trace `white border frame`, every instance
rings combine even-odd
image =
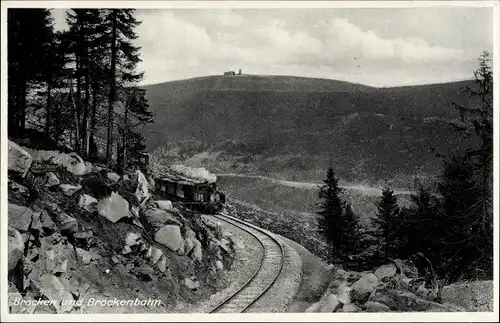
[[[1,1],[1,68],[1,72],[0,146],[1,150],[0,161],[0,246],[0,313],[1,321],[32,322],[42,321],[59,322],[94,322],[99,321],[122,322],[128,321],[141,322],[168,321],[185,322],[189,321],[208,322],[232,322],[236,321],[249,322],[261,321],[320,322],[340,321],[345,322],[404,322],[430,321],[437,322],[462,321],[475,322],[497,321],[499,313],[498,259],[499,217],[499,115],[499,84],[498,75],[500,64],[498,42],[500,38],[499,1],[490,1]],[[62,8],[94,7],[99,8],[162,8],[166,9],[223,8],[351,8],[410,8],[433,7],[487,7],[493,9],[493,52],[492,58],[494,78],[494,116],[494,160],[494,271],[494,312],[458,313],[429,313],[425,312],[411,313],[279,313],[219,314],[79,314],[15,315],[8,313],[7,252],[7,165],[7,75],[6,71],[7,63],[7,30],[6,26],[7,8],[39,7]]]

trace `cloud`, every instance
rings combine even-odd
[[[460,58],[461,50],[446,48],[438,46],[430,46],[425,40],[418,38],[399,38],[389,39],[378,36],[375,32],[371,30],[365,31],[344,18],[333,18],[326,22],[319,24],[326,29],[326,41],[328,50],[339,55],[345,55],[349,54],[353,57],[362,57],[374,60],[381,60],[398,59],[409,63],[416,62],[443,61]]]
[[[476,58],[484,48],[491,49],[491,31],[484,31],[485,23],[479,25],[477,16],[482,12],[475,11],[472,19],[456,19],[467,16],[468,10],[437,11],[432,8],[416,10],[377,9],[323,10],[246,9],[232,10],[221,9],[201,10],[194,9],[162,10],[137,10],[136,15],[142,23],[137,29],[138,36],[137,45],[141,46],[141,62],[137,68],[145,73],[145,84],[205,75],[220,74],[227,70],[242,68],[244,72],[256,74],[282,74],[314,77],[341,78],[371,85],[406,84],[423,82],[442,81],[470,76],[477,63]],[[60,10],[55,14],[56,26],[65,26],[64,15]],[[489,17],[485,10],[484,17]]]

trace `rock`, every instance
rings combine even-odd
[[[101,216],[105,217],[112,222],[115,223],[121,219],[126,218],[131,216],[129,209],[129,203],[118,194],[114,192],[112,192],[111,196],[100,201],[97,206],[98,212]]]
[[[40,218],[42,229],[46,234],[50,234],[54,232],[56,229],[57,228],[55,223],[52,220],[48,213],[44,210],[43,209],[40,213]]]
[[[82,188],[82,186],[78,184],[79,185],[65,184],[60,184],[59,187],[63,194],[67,196],[71,196]]]
[[[69,153],[71,154],[61,154],[61,160],[60,164],[61,164],[66,167],[67,170],[75,175],[83,175],[89,172],[91,167],[83,161],[83,160],[78,154],[74,153]]]
[[[111,260],[115,265],[121,262],[119,258],[117,256],[113,255],[111,258]]]
[[[146,178],[143,173],[139,170],[136,170],[137,180],[137,187],[135,192],[135,196],[136,196],[139,203],[150,196],[148,188],[149,188],[149,184]]]
[[[89,195],[85,194],[82,194],[80,197],[78,204],[79,207],[82,208],[91,213],[97,211],[97,206],[98,200],[93,197]]]
[[[156,265],[159,270],[163,273],[165,273],[167,268],[167,257],[166,259],[165,255],[162,255],[159,261],[158,261]]]
[[[76,241],[76,242],[78,245],[82,245],[86,247],[88,247],[92,244],[91,243],[93,236],[93,232],[89,230],[85,231],[82,231],[76,232],[73,236]]]
[[[107,178],[112,181],[114,182],[118,182],[121,178],[119,175],[113,172],[108,172],[107,174]]]
[[[493,293],[493,287],[494,289],[493,281],[474,281],[476,282],[451,284],[443,287],[441,294],[441,299],[443,303],[449,303],[463,307],[472,312],[482,312],[493,311],[494,298]]]
[[[17,264],[24,254],[24,243],[23,238],[20,232],[13,228],[9,226],[8,229],[8,270],[12,270]]]
[[[133,270],[137,277],[144,281],[149,281],[153,280],[154,276],[154,271],[150,266],[146,265],[142,265],[142,266],[134,268],[134,270]]]
[[[189,278],[185,278],[184,281],[185,286],[190,289],[193,290],[197,290],[200,286],[200,285],[199,281],[194,281],[193,279]]]
[[[73,300],[72,294],[68,291],[57,277],[51,274],[44,274],[40,277],[39,284],[39,288],[41,293],[51,301],[52,301],[57,313],[69,313],[73,307],[68,301]],[[62,303],[63,299],[67,302]]]
[[[127,235],[125,242],[127,246],[132,246],[139,245],[141,240],[141,235],[135,232],[128,232]]]
[[[364,308],[366,312],[390,312],[391,310],[388,306],[382,303],[377,302],[373,301],[367,301],[369,302],[365,303]]]
[[[66,273],[68,265],[68,260],[66,259],[57,259],[55,262],[53,267],[51,271],[54,274]]]
[[[375,290],[379,282],[377,277],[373,273],[369,273],[364,275],[357,281],[351,286],[351,301],[355,302],[357,301],[363,303],[365,299],[369,297],[371,293]]]
[[[133,250],[129,247],[131,246],[125,245],[122,250],[121,253],[122,255],[126,255],[131,253],[132,251]]]
[[[64,213],[62,214],[61,215],[61,220],[58,224],[60,231],[64,233],[68,233],[72,235],[78,232],[78,221],[74,218]]]
[[[194,244],[194,248],[191,257],[194,260],[200,261],[201,263],[202,257],[202,246],[200,241],[195,238],[193,242]]]
[[[361,309],[357,306],[354,304],[344,304],[342,308],[341,312],[350,313],[360,312]]]
[[[410,260],[404,260],[406,261],[402,261],[403,272],[406,277],[411,278],[417,278],[419,274],[418,269],[414,263]]]
[[[55,186],[60,185],[60,181],[58,177],[52,172],[47,172],[45,178],[46,176],[45,186],[47,187],[51,187]]]
[[[25,195],[28,193],[28,189],[24,186],[16,182],[12,181],[9,178],[8,185],[8,190],[20,195]]]
[[[338,287],[337,292],[337,297],[338,301],[344,304],[344,305],[349,304],[351,303],[350,296],[351,289],[352,288],[348,287],[347,282],[344,282]]]
[[[179,226],[182,226],[182,223],[173,216],[172,212],[163,210],[156,208],[151,208],[145,211],[144,217],[146,221],[150,224],[153,229],[158,229],[162,228],[165,224],[171,224]]]
[[[30,229],[32,233],[33,231],[38,232],[42,231],[41,214],[40,212],[34,212],[32,216],[32,220]]]
[[[157,263],[163,254],[162,250],[153,246],[152,248],[151,255],[151,259],[150,257],[151,262],[153,265]]]
[[[192,239],[196,238],[196,234],[191,228],[187,228],[186,230],[185,237],[192,240]]]
[[[34,212],[30,208],[14,204],[8,203],[8,225],[22,233],[27,232],[29,228],[32,221],[32,217]]]
[[[390,278],[395,276],[397,272],[398,268],[397,267],[394,263],[389,263],[379,267],[375,270],[374,274],[378,279],[379,281],[383,281],[384,278]]]
[[[430,309],[439,309],[437,308],[446,309],[451,312],[453,310],[449,307],[417,297],[415,294],[407,291],[397,290],[386,290],[382,293],[378,293],[373,295],[370,299],[370,301],[377,302],[387,305],[391,310],[398,311],[410,312],[421,311],[426,311]]]
[[[146,256],[146,258],[151,258],[152,254],[153,246],[150,246],[147,251]]]
[[[145,229],[141,222],[136,218],[135,217],[132,221],[133,224],[138,227],[142,229]]]
[[[313,304],[304,311],[307,313],[313,313],[318,312],[319,308],[319,302],[317,302]]]
[[[186,237],[184,240],[185,246],[185,253],[188,254],[189,254],[194,247],[195,246],[193,241],[190,239]]]
[[[8,171],[10,171],[18,174],[24,178],[28,172],[32,164],[33,160],[32,156],[23,148],[14,142],[8,139]]]
[[[339,305],[339,302],[336,296],[337,295],[335,295],[331,293],[327,293],[319,302],[319,307],[318,312],[323,313],[331,313],[335,311]]]
[[[333,278],[341,281],[345,281],[349,278],[350,274],[350,273],[342,269],[337,269],[334,274],[333,277]]]
[[[224,270],[224,266],[222,262],[223,261],[218,260],[215,262],[215,266],[216,270],[221,271],[223,271]]]
[[[156,201],[156,205],[157,205],[159,209],[167,211],[173,209],[173,205],[171,201],[167,200],[159,200],[161,201]]]
[[[134,217],[138,218],[140,215],[140,210],[139,206],[130,205],[130,211]]]
[[[171,250],[175,252],[181,249],[184,250],[184,241],[181,234],[179,226],[175,225],[166,225],[156,232],[155,237],[155,241],[159,242],[167,247]]]

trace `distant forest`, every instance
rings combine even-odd
[[[460,114],[460,120],[451,123],[463,138],[476,137],[475,145],[465,149],[459,147],[448,154],[436,153],[442,160],[442,169],[440,178],[433,186],[434,190],[417,182],[417,191],[412,197],[413,207],[399,207],[395,193],[390,187],[386,187],[377,203],[378,213],[372,221],[372,229],[368,232],[360,231],[359,221],[349,204],[340,198],[341,189],[333,168],[328,169],[326,178],[319,193],[320,207],[318,212],[319,232],[329,243],[329,260],[333,262],[339,261],[348,267],[350,263],[364,270],[397,258],[428,262],[430,270],[427,274],[434,288],[438,289],[438,276],[444,284],[462,280],[493,279],[493,90],[493,76],[489,52],[483,52],[479,59],[479,68],[474,72],[476,86],[466,88],[470,99],[468,107],[453,104]]]

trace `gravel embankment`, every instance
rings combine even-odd
[[[220,223],[223,231],[232,235],[236,256],[231,269],[225,269],[218,282],[218,292],[212,295],[209,299],[193,305],[188,309],[184,308],[182,312],[201,313],[206,313],[213,309],[219,304],[239,289],[254,273],[259,268],[260,260],[263,255],[263,250],[257,239],[248,233],[226,222],[214,217],[207,215],[203,215],[211,220]]]
[[[282,271],[278,279],[268,291],[255,303],[245,312],[261,313],[266,312],[286,312],[288,304],[292,301],[300,286],[302,275],[302,263],[300,257],[296,251],[287,244],[281,236],[275,235],[281,242],[284,249],[285,259]]]
[[[302,263],[302,277],[300,286],[292,301],[287,307],[286,312],[298,313],[305,312],[306,309],[315,302],[319,300],[327,288],[332,278],[334,268],[317,257],[301,245],[291,240],[284,237],[281,237],[288,245],[296,251],[300,258]]]

